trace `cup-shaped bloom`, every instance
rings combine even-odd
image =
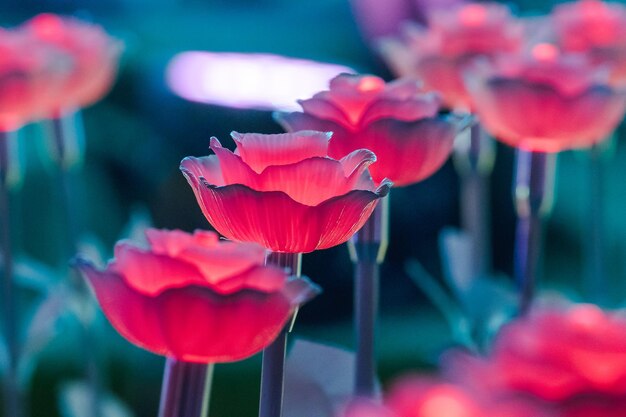
[[[568,402],[584,398],[597,405],[609,405],[613,399],[626,399],[626,318],[620,314],[605,312],[594,305],[579,304],[563,308],[557,306],[537,308],[526,317],[514,321],[504,327],[497,336],[491,354],[482,360],[465,354],[452,354],[446,363],[458,379],[464,379],[468,385],[479,381],[483,391],[495,396],[523,395],[535,397],[553,403],[558,403],[560,407],[569,407]],[[618,415],[613,412],[604,415]]]
[[[62,93],[57,95],[50,103],[51,113],[58,113],[63,110],[84,107],[97,101],[108,92],[112,85],[117,71],[119,55],[122,49],[120,42],[110,37],[101,27],[68,17],[62,17],[52,14],[40,14],[28,21],[22,29],[35,41],[66,55],[73,63],[72,69],[64,83]]]
[[[387,194],[392,183],[385,180],[377,187],[366,170],[376,159],[373,153],[363,149],[355,151],[338,160],[328,157],[328,144],[331,134],[317,131],[301,131],[292,133],[267,135],[254,133],[244,134],[233,132],[232,136],[238,147],[234,153],[223,147],[216,138],[212,138],[210,147],[215,154],[202,158],[186,157],[181,164],[181,169],[193,190],[204,215],[218,232],[232,240],[258,243],[274,252],[305,253],[338,245],[346,241],[361,228],[372,212],[380,198]]]
[[[572,52],[581,52],[590,55],[595,62],[609,65],[613,81],[622,83],[626,82],[626,6],[619,3],[594,0],[583,0],[557,5],[551,15],[552,26],[561,49]]]
[[[307,129],[332,131],[333,135],[330,141],[329,152],[330,157],[340,157],[361,148],[372,150],[378,161],[369,168],[374,181],[379,182],[388,177],[397,186],[405,186],[425,179],[441,167],[451,153],[456,134],[466,123],[467,119],[456,115],[440,115],[441,103],[438,95],[431,92],[425,93],[415,81],[404,79],[386,84],[382,79],[369,75],[358,75],[342,74],[331,80],[329,90],[315,94],[312,98],[299,101],[304,111],[276,115],[279,122],[288,131]]]
[[[50,99],[59,93],[63,81],[66,77],[72,64],[61,55],[35,44],[26,36],[19,32],[0,29],[0,131],[12,131],[37,118],[44,112]]]
[[[387,38],[380,43],[380,52],[396,75],[417,77],[424,81],[425,89],[441,92],[447,107],[457,109],[468,109],[472,107],[471,98],[465,87],[462,76],[465,68],[477,58],[490,59],[501,53],[512,53],[520,50],[523,43],[523,25],[513,17],[506,6],[496,3],[469,3],[446,9],[435,9],[428,17],[429,27],[407,27],[401,39]]]
[[[490,65],[478,65],[467,73],[466,80],[472,95],[476,111],[486,129],[499,140],[510,145],[532,151],[555,152],[567,149],[587,147],[604,139],[614,130],[623,117],[626,106],[626,93],[608,84],[608,71],[595,65],[585,55],[561,53],[551,44],[538,44],[527,54],[501,57]]]
[[[264,265],[265,250],[256,244],[220,241],[216,233],[197,231],[193,234],[177,231],[149,229],[146,234],[150,247],[144,249],[123,240],[116,245],[114,258],[103,271],[85,261],[77,260],[77,267],[90,284],[106,316],[119,333],[132,343],[151,352],[190,362],[215,363],[237,361],[257,353],[272,342],[291,317],[294,309],[317,293],[318,289],[306,279],[289,277],[286,271],[277,267]]]

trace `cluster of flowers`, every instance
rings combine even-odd
[[[461,5],[455,11],[438,9],[430,15],[428,28],[410,26],[402,39],[387,39],[381,43],[381,52],[397,75],[418,77],[423,80],[426,88],[440,92],[449,109],[469,109],[476,113],[487,130],[498,139],[510,145],[532,151],[555,152],[562,150],[587,147],[604,139],[622,119],[625,106],[623,62],[626,50],[622,35],[626,14],[626,7],[594,0],[583,0],[558,6],[550,16],[532,23],[513,17],[505,5],[494,3]]]
[[[70,18],[65,18],[50,14],[40,14],[14,29],[0,29],[0,50],[2,57],[0,64],[0,131],[13,131],[30,122],[42,119],[57,118],[67,113],[89,105],[98,100],[108,91],[113,82],[117,69],[117,60],[122,48],[121,43],[108,36],[100,27]]]
[[[346,411],[346,416],[391,417],[519,417],[526,416],[549,417],[601,417],[626,415],[626,364],[623,352],[626,346],[626,319],[623,313],[603,311],[596,306],[587,304],[540,306],[526,317],[514,321],[505,326],[497,336],[487,357],[477,357],[464,352],[452,351],[443,355],[443,376],[433,377],[409,375],[397,380],[391,387],[383,406],[360,402],[353,403]]]
[[[526,150],[548,152],[587,147],[604,139],[623,118],[626,102],[619,62],[626,47],[605,34],[609,27],[618,30],[626,19],[623,9],[592,0],[561,6],[549,19],[556,31],[553,44],[529,42],[523,23],[511,16],[507,8],[496,4],[471,4],[431,15],[429,28],[409,31],[406,42],[392,41],[383,47],[400,75],[419,76],[425,85],[403,80],[387,83],[375,76],[341,75],[332,80],[328,90],[300,102],[303,111],[276,116],[289,134],[231,134],[238,148],[232,153],[212,137],[210,144],[214,156],[185,158],[180,166],[207,220],[227,241],[220,241],[216,233],[147,230],[148,248],[121,241],[115,248],[115,259],[102,271],[85,261],[78,262],[110,321],[130,341],[155,353],[188,362],[213,363],[240,360],[265,348],[277,337],[298,306],[319,292],[316,286],[293,271],[266,264],[266,251],[288,254],[306,253],[344,243],[362,227],[391,185],[404,186],[418,182],[435,172],[448,158],[456,136],[467,124],[462,111],[475,112],[488,131],[503,142]],[[400,417],[465,416],[562,416],[591,415],[623,401],[623,375],[619,366],[625,323],[588,305],[563,312],[542,309],[507,326],[498,338],[487,360],[456,353],[449,358],[450,381],[422,380],[401,383],[389,397],[390,412]],[[84,105],[95,96],[82,87],[81,93],[61,102],[53,91],[28,107],[30,113],[0,112],[2,125],[12,128],[41,115],[52,115],[65,108]],[[64,21],[45,15],[24,26],[55,40]],[[78,60],[45,61],[72,68]],[[595,343],[599,328],[608,345]],[[360,403],[347,412],[363,416]],[[605,14],[618,21],[612,27],[603,21]],[[106,54],[118,51],[107,42]],[[60,84],[71,91],[68,77]],[[576,344],[567,346],[568,334]]]

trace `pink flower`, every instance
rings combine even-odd
[[[475,109],[486,129],[498,139],[510,145],[533,151],[556,152],[566,149],[587,147],[606,138],[622,120],[626,106],[626,94],[609,85],[606,72],[597,67],[582,55],[562,54],[551,44],[537,44],[530,55],[517,55],[503,56],[488,66],[478,66],[467,74],[467,84],[473,98]]]
[[[560,408],[568,408],[573,400],[585,402],[595,397],[598,401],[591,401],[595,406],[619,398],[626,398],[626,317],[604,312],[594,305],[580,304],[564,309],[556,307],[533,310],[529,316],[512,322],[503,328],[498,335],[491,353],[487,358],[481,359],[462,354],[453,355],[448,358],[448,368],[455,375],[470,385],[479,380],[484,391],[493,395],[509,395],[513,393],[529,395],[554,403],[558,403]]]
[[[596,0],[582,0],[558,5],[552,13],[551,18],[558,42],[562,49],[572,52],[581,52],[589,54],[596,63],[609,65],[611,69],[612,81],[626,82],[626,8],[623,4]]]
[[[377,159],[373,153],[363,149],[355,151],[338,160],[328,157],[328,143],[331,133],[303,131],[293,133],[272,135],[231,133],[237,147],[234,153],[222,147],[216,138],[211,138],[211,148],[216,155],[200,158],[188,157],[181,162],[181,169],[193,190],[205,216],[218,232],[232,240],[258,243],[274,252],[305,253],[338,245],[348,240],[365,222],[375,207],[379,198],[387,194],[392,183],[384,181],[377,188],[366,169]]]
[[[444,380],[413,375],[406,375],[393,383],[385,400],[386,405],[396,413],[397,417],[531,417],[547,417],[546,411],[521,398],[509,398],[502,400],[477,396],[470,387],[454,384]],[[478,379],[475,384],[481,384]]]
[[[370,149],[376,156],[378,161],[369,168],[375,182],[381,182],[387,177],[397,186],[404,186],[420,181],[434,173],[447,159],[452,149],[454,138],[462,126],[462,118],[452,115],[442,116],[438,114],[441,104],[438,95],[431,93],[424,93],[414,81],[402,80],[387,84],[376,76],[342,74],[331,80],[329,90],[316,94],[310,99],[299,101],[304,111],[276,116],[286,130],[312,129],[333,131],[333,136],[330,141],[329,155],[336,158],[361,148]]]
[[[78,260],[76,265],[91,285],[105,314],[114,327],[131,343],[157,354],[170,356],[183,361],[212,363],[237,361],[257,353],[273,341],[291,317],[295,308],[316,294],[319,289],[305,279],[288,277],[284,270],[264,264],[265,250],[257,245],[219,241],[218,235],[212,232],[196,231],[193,235],[178,230],[172,231],[150,229],[145,233],[151,247],[143,249],[123,240],[115,246],[115,257],[104,270],[98,270],[86,261]]]
[[[122,48],[120,42],[108,36],[100,26],[85,23],[73,18],[65,18],[52,14],[40,14],[26,23],[22,29],[37,42],[67,56],[73,64],[72,70],[64,83],[62,93],[57,95],[50,103],[52,113],[58,113],[63,110],[87,106],[97,101],[109,91],[116,75],[119,56]]]
[[[58,94],[70,68],[70,62],[55,52],[47,50],[39,45],[33,44],[29,38],[20,33],[0,29],[0,131],[10,131],[15,130],[39,117],[46,109],[47,104],[54,96]]]
[[[523,38],[522,25],[511,16],[508,7],[497,3],[470,3],[454,8],[436,9],[428,16],[429,28],[418,27],[407,30],[404,39],[387,39],[382,42],[380,51],[398,77],[411,76],[423,79],[426,89],[440,92],[446,104],[451,108],[468,109],[472,107],[471,98],[464,85],[462,74],[469,64],[479,57],[483,59],[493,59],[497,54],[515,52],[521,49]]]

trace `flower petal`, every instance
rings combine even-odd
[[[410,97],[405,99],[383,98],[373,101],[364,112],[359,125],[364,127],[377,120],[384,118],[391,118],[404,121],[414,121],[424,118],[433,117],[437,115],[441,104],[439,94],[432,92],[433,93],[422,94],[418,97]]]
[[[243,134],[232,131],[231,135],[237,146],[238,152],[244,162],[253,170],[258,173],[262,172],[266,167],[273,165],[282,165],[291,164],[312,157],[323,157],[327,155],[328,143],[331,134],[327,132],[311,131],[299,131],[291,133],[270,135],[253,133]]]
[[[388,192],[389,185],[380,188],[375,192],[356,190],[341,196],[332,198],[315,207],[307,206],[297,202],[283,192],[259,192],[242,185],[233,185],[218,187],[205,183],[194,189],[199,203],[205,216],[218,232],[230,239],[247,242],[256,242],[273,251],[293,253],[306,253],[319,249],[334,246],[347,241],[356,230],[363,224],[375,206],[374,201]],[[190,180],[192,187],[194,182]]]
[[[169,288],[193,284],[200,285],[206,285],[206,281],[198,269],[192,264],[182,260],[140,249],[127,241],[122,241],[115,245],[115,260],[111,265],[111,269],[125,279],[128,285],[137,291],[149,295],[155,295]]]
[[[221,170],[220,163],[216,155],[212,155],[198,158],[194,157],[186,157],[181,161],[180,168],[184,172],[189,172],[189,178],[199,181],[199,179],[203,178],[210,183],[218,185],[226,185]]]
[[[218,139],[212,136],[210,143],[210,147],[217,157],[221,171],[222,176],[226,185],[231,184],[244,184],[256,188],[257,173],[246,164],[241,156],[235,154],[228,149],[222,147]]]
[[[154,253],[166,255],[171,257],[175,257],[183,250],[191,245],[196,244],[209,248],[217,246],[220,236],[213,232],[207,231],[196,231],[193,235],[180,230],[171,230],[149,228],[145,232],[146,237]]]
[[[297,202],[309,206],[315,206],[326,200],[346,193],[352,190],[357,182],[361,173],[375,160],[374,154],[366,150],[354,152],[346,161],[339,161],[328,158],[310,158],[294,164],[281,166],[270,166],[259,175],[257,185],[251,188],[261,191],[281,191],[285,193]]]

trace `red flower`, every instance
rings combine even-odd
[[[495,55],[505,52],[515,52],[521,49],[523,38],[522,25],[512,17],[507,7],[497,3],[470,3],[450,9],[435,9],[428,17],[429,29],[419,27],[407,30],[404,39],[386,39],[381,44],[381,52],[397,76],[413,76],[423,80],[427,89],[440,92],[449,108],[471,108],[471,99],[464,85],[462,75],[467,65],[478,57],[491,60]]]
[[[459,117],[451,115],[439,116],[440,100],[436,94],[423,92],[414,81],[403,80],[386,84],[380,77],[343,74],[331,80],[329,91],[320,92],[310,99],[301,101],[302,113],[277,114],[277,118],[286,130],[312,129],[333,131],[333,136],[330,141],[329,156],[338,157],[358,149],[365,148],[371,150],[377,156],[377,162],[370,167],[371,175],[377,183],[388,177],[397,186],[404,186],[420,181],[434,173],[447,159],[452,149],[454,139],[461,126]]]
[[[146,233],[151,248],[144,249],[123,241],[115,246],[115,257],[104,270],[98,270],[86,261],[78,261],[77,266],[91,285],[105,314],[115,328],[129,341],[151,352],[190,362],[227,362],[240,360],[257,353],[273,341],[290,318],[295,308],[316,294],[319,289],[305,279],[288,279],[284,270],[270,266],[263,266],[265,250],[257,245],[219,241],[216,233],[197,231],[192,235],[181,231],[166,231],[149,229]]]
[[[59,93],[63,81],[67,75],[70,63],[60,55],[32,43],[29,38],[20,33],[0,29],[0,131],[11,131],[17,129],[41,115],[50,99]]]
[[[539,44],[533,50],[531,56],[504,56],[488,67],[476,68],[469,73],[467,79],[477,112],[486,129],[500,140],[510,145],[534,151],[555,152],[566,149],[587,147],[606,138],[622,120],[626,106],[626,94],[613,88],[607,83],[606,74],[601,68],[596,67],[582,55],[560,54],[553,45]]]
[[[108,36],[99,26],[85,23],[73,18],[65,18],[52,14],[40,14],[26,23],[23,30],[36,41],[61,53],[65,54],[73,63],[72,69],[63,86],[63,92],[55,97],[50,104],[53,113],[57,113],[62,110],[88,106],[97,101],[108,92],[114,80],[117,71],[118,59],[121,49],[121,43]]]
[[[187,157],[181,162],[181,169],[193,190],[203,213],[216,230],[229,239],[259,243],[274,252],[305,253],[338,245],[348,240],[365,222],[375,207],[378,199],[387,194],[391,184],[386,180],[377,188],[365,169],[377,159],[370,151],[360,149],[338,160],[327,157],[329,133],[303,131],[293,133],[273,135],[231,133],[237,145],[235,153],[223,148],[216,138],[211,138],[211,148],[216,154],[200,158]]]
[[[459,377],[466,376],[471,380],[480,380],[487,392],[524,393],[553,402],[570,400],[579,396],[599,396],[609,400],[614,396],[625,398],[626,391],[626,317],[605,313],[596,306],[583,304],[573,306],[567,309],[547,308],[532,311],[529,316],[512,322],[503,328],[498,335],[492,352],[486,359],[480,359],[461,354],[450,356],[448,364],[453,373]]]
[[[595,0],[584,0],[558,5],[554,10],[551,16],[554,29],[560,46],[567,51],[588,53],[596,63],[607,64],[611,67],[612,80],[620,82],[626,82],[626,6],[619,3],[612,3]]]

